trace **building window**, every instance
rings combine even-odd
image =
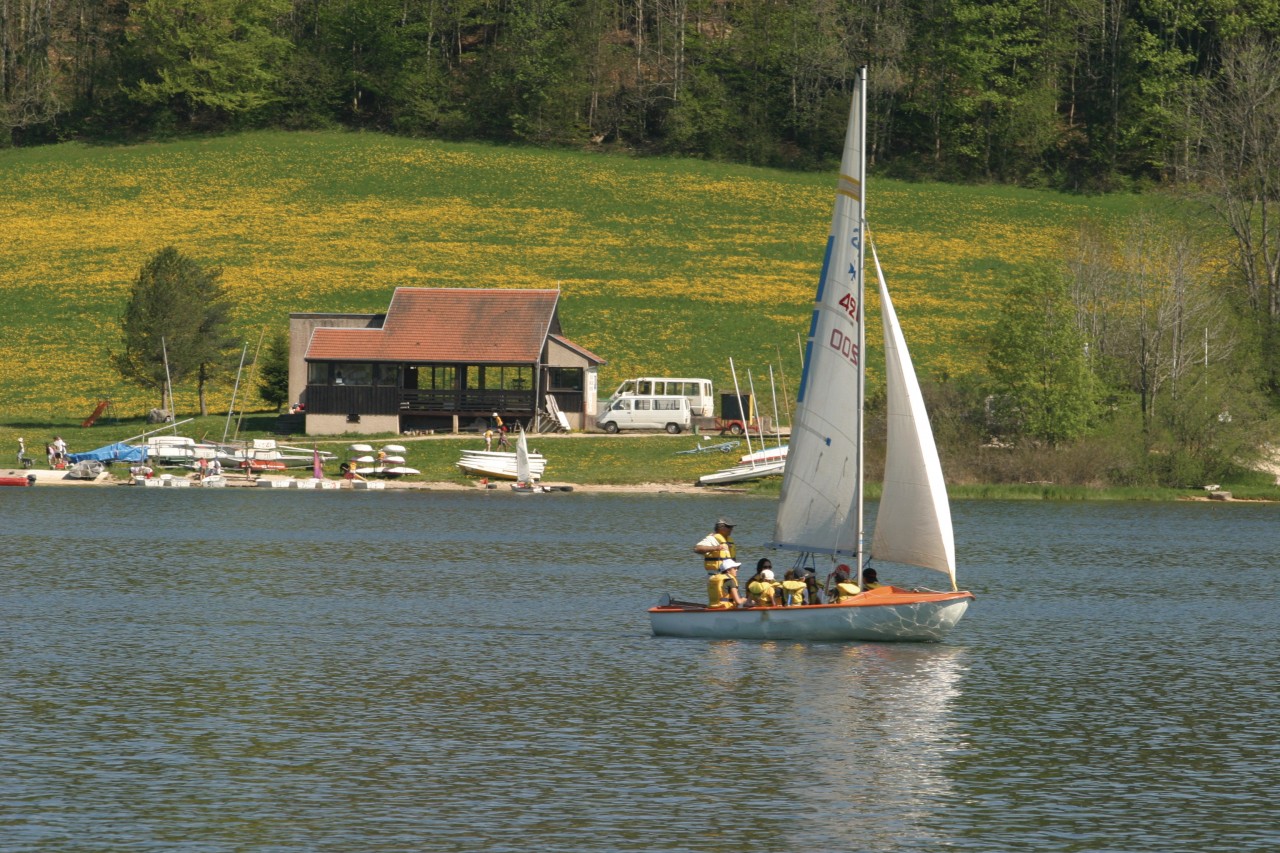
[[[584,369],[578,368],[553,367],[547,369],[548,391],[553,392],[557,391],[582,392],[584,387]]]
[[[419,365],[417,369],[418,375],[418,388],[426,390],[456,390],[457,368],[453,366],[433,365]]]
[[[468,376],[468,388],[475,390],[528,390],[532,388],[533,370],[529,365],[483,365],[474,367]]]
[[[373,384],[373,365],[366,363],[346,363],[338,366],[340,373],[335,372],[335,384],[340,384],[360,386],[369,386]],[[342,376],[342,383],[338,382],[338,375]]]

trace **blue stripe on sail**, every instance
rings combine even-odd
[[[807,385],[807,381],[809,374],[810,359],[812,347],[812,331],[810,337],[805,346],[802,374],[799,391],[797,399],[797,405],[804,402]],[[814,323],[816,326],[817,316],[817,310],[814,313]]]
[[[821,303],[822,301],[830,263],[835,243],[835,234],[830,234],[828,240],[824,254],[823,262],[815,301]]]

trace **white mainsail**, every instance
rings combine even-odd
[[[872,553],[875,558],[937,570],[949,575],[952,589],[956,588],[953,528],[942,470],[920,388],[878,259],[872,247],[878,281],[885,341],[885,363],[887,402],[887,453],[883,487],[872,543]]]
[[[516,462],[517,482],[531,485],[532,481],[531,469],[525,432],[521,426],[517,442],[516,455]]]
[[[805,351],[805,358],[773,540],[777,547],[804,552],[855,554],[861,537],[861,433],[862,383],[860,365],[864,350],[863,281],[864,258],[863,209],[865,120],[865,77],[860,94],[852,103],[826,252]]]

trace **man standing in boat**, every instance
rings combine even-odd
[[[736,559],[736,548],[731,537],[734,526],[728,519],[722,517],[717,520],[712,533],[697,543],[693,550],[704,557],[704,568],[709,576],[720,572],[724,560]]]

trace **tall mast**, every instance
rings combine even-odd
[[[861,585],[862,577],[865,530],[864,521],[864,434],[863,417],[865,393],[865,365],[866,357],[865,324],[866,314],[865,291],[865,245],[868,238],[866,230],[866,166],[867,70],[865,66],[859,70],[857,81],[858,116],[857,141],[859,157],[856,165],[857,171],[856,177],[861,189],[861,200],[857,227],[860,234],[857,249],[857,303],[860,313],[858,328],[858,362],[856,395],[858,416],[857,441],[856,546],[856,558],[857,582]]]

